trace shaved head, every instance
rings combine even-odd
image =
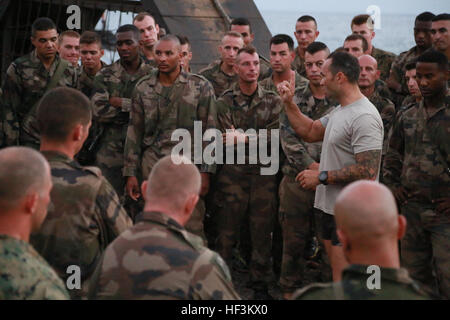
[[[363,65],[370,65],[374,67],[376,69],[378,69],[377,60],[370,55],[365,54],[361,56],[358,59],[360,66]]]
[[[196,166],[192,164],[190,160],[183,157],[173,155],[164,157],[157,162],[153,168],[148,178],[147,184],[147,188],[145,197],[146,203],[161,204],[174,210],[179,211],[183,209],[187,199],[194,195],[199,195],[201,184],[201,179],[200,174]]]
[[[9,211],[19,206],[22,200],[28,195],[32,193],[37,193],[40,195],[45,191],[45,187],[51,183],[50,170],[49,166],[45,158],[38,152],[32,149],[24,147],[11,147],[0,150],[0,216],[3,211]]]
[[[376,246],[383,240],[392,240],[397,241],[399,223],[398,220],[398,213],[395,198],[387,187],[377,182],[369,181],[356,181],[349,185],[341,192],[336,201],[335,208],[335,216],[337,227],[347,238],[352,245],[364,248]]]
[[[156,47],[162,42],[172,42],[175,46],[175,48],[179,51],[181,51],[181,44],[179,39],[177,36],[169,34],[164,36],[159,40],[156,43],[155,47]]]

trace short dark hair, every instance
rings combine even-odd
[[[346,52],[334,52],[327,58],[331,60],[330,69],[334,77],[338,72],[342,72],[347,78],[349,82],[353,84],[357,84],[358,82],[360,71],[360,66],[357,58]]]
[[[418,21],[424,22],[428,22],[432,21],[432,19],[436,16],[432,13],[427,11],[425,12],[423,12],[416,16],[415,20],[415,24]]]
[[[165,41],[169,41],[173,42],[177,45],[180,46],[181,44],[181,42],[177,36],[172,34],[168,34],[160,38],[158,42]]]
[[[57,30],[57,28],[55,24],[50,18],[44,17],[40,17],[35,20],[32,25],[32,36],[34,37],[37,31],[45,31],[54,29]]]
[[[239,59],[240,54],[244,52],[245,53],[252,55],[257,52],[256,48],[250,45],[246,46],[244,46],[244,47],[238,50],[237,55],[237,62]]]
[[[41,136],[53,141],[61,142],[65,140],[76,125],[80,123],[86,126],[91,121],[92,115],[91,105],[89,99],[81,92],[72,88],[64,87],[59,87],[51,90],[40,100],[37,111],[37,120]]]
[[[270,41],[270,47],[272,44],[279,45],[277,44],[287,43],[289,50],[292,51],[294,50],[294,42],[292,38],[288,35],[284,34],[278,34],[274,36],[273,36]]]
[[[187,44],[190,51],[191,48],[191,45],[189,40],[187,36],[181,35],[176,35],[180,43],[180,45],[184,45]]]
[[[374,24],[375,22],[371,16],[367,14],[361,14],[354,17],[351,22],[351,28],[353,25],[357,25],[368,24],[369,29],[373,29]],[[370,23],[367,22],[371,21],[370,22]]]
[[[313,21],[316,27],[317,27],[317,23],[315,18],[309,15],[304,15],[302,16],[297,19],[297,22],[302,22],[302,23],[306,22]]]
[[[315,41],[308,45],[305,51],[306,52],[307,52],[310,54],[314,54],[320,51],[326,51],[329,55],[330,51],[329,49],[323,42]]]
[[[407,61],[405,65],[405,70],[408,71],[414,69],[416,69],[417,58],[413,58],[408,60]]]
[[[365,53],[368,49],[368,43],[366,39],[362,36],[358,34],[351,34],[345,38],[344,43],[347,41],[350,41],[361,40],[362,44],[363,53],[364,51]]]
[[[426,63],[436,63],[442,71],[443,70],[448,71],[448,60],[445,54],[442,53],[438,51],[433,48],[431,48],[427,50],[417,58],[417,63],[421,62]]]
[[[450,20],[450,14],[446,13],[442,13],[437,15],[432,19],[433,22],[440,21]]]
[[[140,33],[138,28],[132,24],[126,24],[121,26],[117,29],[116,34],[120,33],[131,32],[135,38],[135,40],[139,41],[140,39]]]
[[[252,33],[252,30],[250,22],[247,18],[241,17],[240,17],[232,20],[230,26],[231,28],[231,24],[232,25],[249,26],[249,32]]]
[[[101,37],[94,31],[87,31],[83,32],[80,38],[80,44],[90,44],[94,43],[98,44],[100,48],[102,48],[101,39]]]

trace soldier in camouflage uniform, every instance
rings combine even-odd
[[[21,147],[10,147],[0,151],[0,204],[0,300],[22,300],[26,299],[39,300],[50,299],[67,300],[69,296],[62,281],[48,264],[33,248],[29,243],[30,232],[38,230],[47,213],[47,207],[50,201],[50,193],[52,186],[49,166],[45,158],[36,151]]]
[[[255,291],[254,299],[265,299],[270,298],[267,291],[267,286],[270,274],[271,238],[273,220],[276,213],[277,195],[276,197],[277,183],[276,172],[268,175],[264,175],[262,163],[250,164],[249,157],[256,155],[248,153],[257,151],[250,150],[245,156],[245,164],[224,164],[217,178],[218,185],[217,200],[219,222],[218,227],[219,233],[216,245],[217,250],[227,263],[231,262],[233,248],[239,238],[239,231],[242,223],[248,217],[250,228],[251,246],[252,250],[250,267],[251,285]],[[271,140],[272,129],[278,129],[278,117],[282,108],[280,99],[274,92],[266,91],[257,83],[259,72],[259,61],[257,53],[253,47],[245,47],[238,52],[236,67],[239,77],[239,82],[225,92],[217,102],[218,107],[218,119],[222,133],[233,128],[245,130],[251,129],[258,130],[267,128],[269,138],[264,139],[260,136],[256,137],[248,136],[236,130],[224,133],[224,139],[227,145],[235,150],[235,143],[246,143],[251,139],[255,139],[260,146],[265,142],[269,150],[272,143],[279,143]]]
[[[103,174],[113,186],[120,197],[124,192],[124,182],[122,170],[124,159],[123,153],[131,104],[132,93],[135,88],[136,84],[143,76],[148,75],[153,68],[144,62],[139,55],[139,31],[132,25],[124,25],[119,28],[117,32],[117,48],[120,58],[118,61],[104,68],[96,75],[94,83],[94,93],[91,100],[94,108],[94,121],[97,121],[103,128],[103,134],[101,138],[99,149],[96,156],[96,165],[101,169]]]
[[[386,186],[372,181],[359,181],[351,184],[344,188],[336,200],[335,209],[335,216],[340,240],[344,249],[345,255],[350,265],[342,271],[342,281],[325,284],[314,284],[299,290],[294,294],[293,299],[316,300],[424,300],[429,298],[409,276],[407,271],[400,267],[400,262],[398,248],[398,240],[404,235],[406,227],[405,218],[398,213],[394,197]]]
[[[405,81],[406,81],[409,93],[403,100],[398,109],[399,111],[407,109],[411,106],[421,101],[423,97],[422,97],[416,78],[416,60],[412,60],[414,61],[408,62],[405,66]]]
[[[436,275],[440,294],[443,298],[450,299],[450,256],[448,248],[450,237],[450,145],[448,137],[450,126],[450,99],[447,86],[447,75],[448,61],[444,54],[430,49],[418,58],[416,73],[419,87],[423,96],[423,100],[401,113],[393,126],[390,136],[389,146],[384,165],[384,181],[391,189],[395,195],[402,213],[406,216],[408,223],[407,233],[401,244],[401,252],[403,265],[407,268],[412,278],[436,290],[434,275]]]
[[[201,179],[198,169],[187,158],[178,156],[165,156],[154,165],[148,180],[143,185],[143,192],[145,199],[144,211],[138,218],[139,223],[122,234],[108,248],[95,274],[90,293],[90,298],[103,299],[151,299],[202,300],[233,300],[239,298],[233,287],[229,270],[219,255],[203,246],[202,239],[190,233],[183,227],[189,219],[199,198]]]
[[[89,281],[102,253],[106,248],[119,234],[132,225],[131,220],[119,202],[119,198],[112,187],[96,167],[82,167],[72,158],[80,149],[88,135],[91,118],[91,108],[90,101],[78,91],[67,88],[59,88],[51,91],[43,98],[37,112],[37,117],[41,133],[41,151],[48,161],[51,167],[53,187],[51,194],[51,205],[48,214],[39,231],[34,232],[31,239],[31,243],[36,249],[55,269],[61,278],[65,280],[71,275],[67,272],[67,268],[72,265],[78,266],[80,270],[81,288],[69,290],[71,297],[77,299],[86,297],[89,286]]]
[[[271,38],[270,43],[270,51],[271,67],[273,71],[271,76],[259,82],[259,85],[265,90],[277,93],[276,86],[282,81],[291,79],[293,73],[295,76],[295,87],[302,91],[308,86],[308,80],[302,76],[299,75],[296,71],[291,69],[291,65],[294,58],[294,43],[291,37],[282,33]],[[282,248],[283,244],[281,227],[278,220],[278,216],[274,218],[274,231],[272,239],[273,243],[273,253],[274,271],[277,277],[280,273],[282,257]],[[241,239],[241,244],[248,243],[250,239],[247,240]],[[278,173],[278,183],[282,177],[281,172]],[[244,234],[249,235],[248,231]]]
[[[141,57],[146,63],[155,68],[157,67],[155,59],[153,50],[156,43],[158,39],[158,33],[160,32],[160,28],[155,19],[152,15],[147,12],[141,12],[133,18],[133,23],[139,30],[140,34],[140,38],[139,42],[141,47]]]
[[[215,94],[217,98],[221,96],[223,92],[231,87],[233,83],[237,82],[238,78],[234,69],[235,62],[237,53],[244,45],[243,39],[240,33],[229,31],[224,36],[218,50],[222,58],[213,62],[199,72],[199,74],[205,77],[213,85]]]
[[[259,82],[259,84],[264,90],[277,92],[276,86],[281,82],[285,80],[290,80],[292,73],[295,73],[295,85],[296,89],[303,90],[308,86],[308,80],[297,72],[291,69],[291,65],[295,54],[294,51],[292,38],[287,35],[280,34],[273,37],[270,42],[271,60],[271,67],[273,71],[271,76]]]
[[[405,74],[406,70],[405,67],[408,62],[415,59],[425,51],[432,46],[431,31],[431,21],[435,15],[429,12],[424,12],[415,17],[414,32],[414,37],[416,45],[407,51],[403,52],[396,58],[392,64],[389,77],[386,81],[389,87],[397,97],[397,102],[401,102],[403,98],[409,95],[408,85],[405,78]]]
[[[311,236],[310,227],[313,217],[314,199],[315,191],[303,189],[295,179],[299,173],[306,169],[318,169],[322,142],[307,143],[295,134],[286,115],[283,111],[280,115],[280,135],[281,145],[286,158],[282,167],[283,177],[279,189],[280,200],[279,217],[283,232],[283,253],[280,283],[285,298],[289,298],[293,291],[302,287],[306,264],[304,254],[306,245]],[[320,85],[322,78],[320,74],[321,67],[329,54],[329,49],[322,42],[314,42],[306,48],[305,57],[306,72],[309,79],[309,83],[306,88],[302,87],[295,87],[294,102],[302,112],[315,121],[334,109],[334,104],[325,97],[325,88]]]
[[[378,80],[380,75],[380,70],[378,70],[377,61],[371,55],[363,55],[358,58],[358,60],[360,67],[360,76],[358,82],[361,91],[379,111],[382,121],[383,121],[384,133],[382,156],[382,161],[385,154],[386,154],[388,142],[388,134],[395,116],[395,105],[387,98],[383,97],[382,92],[379,91],[376,85],[376,80]]]
[[[39,100],[50,87],[65,86],[76,88],[77,84],[77,74],[75,68],[68,62],[61,59],[57,53],[56,44],[58,35],[55,24],[49,18],[38,18],[33,24],[31,41],[35,48],[31,53],[15,60],[9,67],[7,71],[3,89],[4,109],[4,130],[6,138],[6,145],[26,145],[38,149],[39,147],[39,133],[35,119],[36,106]]]
[[[81,35],[80,42],[80,49],[82,66],[79,70],[79,74],[78,89],[89,98],[92,96],[94,89],[94,82],[96,74],[106,65],[101,59],[104,53],[101,42],[100,36],[95,31],[86,31]],[[77,161],[83,165],[94,165],[98,146],[99,138],[102,132],[102,127],[95,121],[93,121],[90,130],[88,138],[80,151],[76,156]]]
[[[159,159],[172,153],[172,148],[179,143],[171,139],[172,133],[177,129],[185,129],[189,131],[191,137],[195,137],[194,130],[196,120],[201,126],[202,133],[211,128],[215,128],[216,124],[215,95],[212,86],[204,77],[182,71],[180,63],[181,57],[179,39],[175,36],[169,35],[159,40],[155,46],[156,58],[159,68],[143,79],[137,84],[132,102],[130,120],[125,146],[125,154],[124,175],[127,179],[127,193],[134,201],[140,196],[138,180],[141,176],[146,177]],[[191,232],[204,238],[203,223],[205,207],[202,199],[185,228]],[[200,168],[203,183],[201,195],[206,195],[209,183],[209,175],[215,172],[215,166],[196,161]],[[195,151],[193,138],[191,151]],[[192,159],[196,156],[192,153]]]
[[[295,50],[295,57],[292,63],[292,68],[298,73],[302,76],[306,77],[306,71],[304,63],[305,56],[305,52],[308,45],[315,41],[319,34],[319,32],[317,29],[317,23],[313,16],[305,15],[297,19],[294,33],[298,44],[298,46]]]
[[[244,18],[237,18],[232,20],[230,27],[230,31],[233,31],[241,34],[243,38],[244,42],[244,46],[251,46],[255,36],[252,32],[250,23],[248,19]],[[270,76],[272,72],[270,61],[261,55],[259,55],[260,73],[258,80],[260,81]]]
[[[104,54],[104,50],[102,49],[101,38],[96,32],[92,31],[86,31],[81,35],[80,42],[80,49],[81,61],[82,67],[80,68],[79,77],[78,90],[82,91],[89,99],[93,93],[95,76],[100,70],[107,65],[101,60]]]
[[[380,71],[380,79],[384,81],[389,77],[391,67],[392,63],[397,56],[393,53],[376,48],[372,45],[372,41],[375,36],[374,27],[374,23],[373,19],[367,14],[361,14],[353,18],[351,24],[351,30],[353,34],[359,34],[363,36],[367,41],[368,45],[368,49],[365,53],[369,54],[377,60],[378,64],[378,68]]]

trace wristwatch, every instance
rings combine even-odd
[[[327,179],[328,181],[328,171],[321,171],[318,177],[320,183],[324,185],[327,185],[328,184]]]

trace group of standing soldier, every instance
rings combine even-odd
[[[0,117],[0,147],[24,146],[40,150],[50,166],[52,178],[51,204],[45,219],[32,228],[30,243],[50,265],[61,279],[68,281],[67,268],[73,264],[81,267],[82,288],[69,291],[71,298],[126,298],[237,299],[227,267],[235,270],[239,257],[247,264],[255,299],[270,299],[269,288],[274,272],[285,299],[306,284],[305,274],[308,263],[307,246],[318,237],[321,249],[321,280],[341,281],[350,260],[341,243],[334,217],[336,199],[345,185],[360,179],[379,180],[390,188],[407,223],[405,239],[401,240],[401,265],[432,295],[450,299],[450,256],[447,251],[450,241],[450,148],[449,139],[448,60],[450,56],[450,15],[425,12],[416,17],[414,31],[416,46],[398,56],[373,46],[373,22],[368,15],[357,15],[350,24],[352,33],[332,55],[326,44],[315,40],[319,35],[316,19],[310,16],[300,16],[295,25],[296,49],[291,36],[280,34],[270,39],[270,62],[261,56],[251,44],[254,38],[250,23],[244,18],[234,19],[218,47],[219,57],[196,74],[190,71],[191,48],[187,37],[162,34],[153,16],[144,12],[134,17],[133,24],[119,26],[116,35],[116,46],[120,59],[110,65],[102,63],[103,50],[99,36],[94,31],[57,33],[56,25],[48,18],[39,18],[33,23],[31,40],[35,50],[16,60],[8,68],[2,91]],[[164,162],[178,142],[171,139],[175,129],[183,129],[195,138],[194,123],[201,122],[202,134],[215,127],[221,131],[224,149],[236,153],[242,144],[246,150],[245,164],[211,164],[191,158],[199,173],[188,167],[179,170]],[[262,175],[260,171],[268,165],[260,160],[250,162],[249,146],[253,140],[271,150],[272,139],[244,133],[250,130],[279,130],[279,174]],[[185,183],[196,190],[182,175],[187,172],[199,179],[199,196],[194,200],[187,196],[171,206],[166,202],[165,185],[158,177],[151,178],[155,167],[173,171],[171,184]],[[180,290],[177,280],[183,270],[190,272],[194,280]],[[14,246],[9,238],[0,238],[0,267],[6,246]],[[14,149],[2,156],[9,165],[10,157],[24,151]],[[23,291],[10,291],[2,297],[24,297]],[[33,298],[53,298],[61,296],[30,294]],[[0,215],[9,207],[0,198]],[[36,260],[29,267],[44,268]],[[174,211],[168,219],[163,210]],[[5,285],[0,280],[0,298]],[[172,191],[183,193],[178,185]]]

